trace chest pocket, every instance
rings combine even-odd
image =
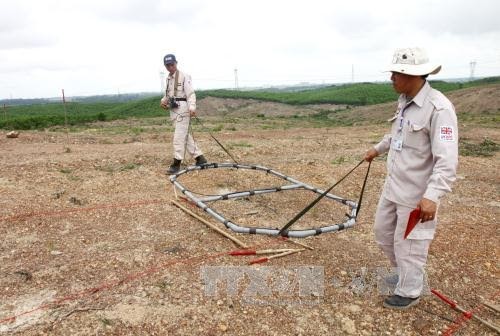
[[[397,114],[395,115],[389,119],[388,118],[387,122],[391,123],[391,134],[395,134],[397,127],[397,123],[395,121],[397,120],[398,116]]]
[[[430,143],[429,133],[425,126],[417,124],[411,124],[406,132],[406,136],[404,141],[404,145],[411,148],[415,149],[419,151],[424,151],[428,150]]]

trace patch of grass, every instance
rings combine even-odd
[[[130,163],[128,163],[119,168],[120,171],[132,170],[137,168],[141,166],[140,164]]]
[[[61,168],[59,171],[64,174],[70,174],[72,171],[69,169],[65,168]]]
[[[95,169],[101,171],[108,173],[112,173],[114,172],[114,168],[111,166],[96,166]]]
[[[472,143],[461,140],[460,141],[459,149],[460,155],[467,156],[489,157],[494,155],[494,153],[500,150],[500,145],[496,143],[492,140],[485,138],[481,143],[477,144]]]
[[[46,244],[46,246],[48,250],[48,251],[52,251],[55,250],[55,243],[52,241],[48,241]]]
[[[144,128],[140,127],[132,127],[131,130],[132,133],[136,135],[140,135],[139,134],[144,132]]]
[[[275,129],[279,127],[280,126],[275,123],[271,123],[273,124],[265,124],[260,126],[260,127],[262,130],[266,130]]]
[[[223,125],[221,124],[220,124],[216,126],[211,129],[212,132],[219,132],[223,129]]]
[[[331,161],[331,164],[338,165],[343,163],[346,162],[346,158],[343,156],[341,156],[336,158]]]
[[[98,320],[102,321],[100,322],[104,324],[102,325],[109,326],[112,324],[111,320],[103,317],[102,317]]]
[[[252,147],[254,146],[248,143],[249,142],[242,141],[241,142],[233,143],[229,143],[229,147],[233,148],[236,147]]]

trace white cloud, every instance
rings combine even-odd
[[[424,0],[408,4],[392,0],[368,1],[273,1],[185,0],[178,2],[147,0],[124,0],[120,1],[84,0],[65,1],[59,0],[17,0],[0,4],[0,98],[17,97],[54,96],[64,87],[69,95],[114,93],[158,90],[162,58],[165,53],[176,53],[180,68],[191,74],[197,88],[232,87],[234,68],[238,69],[240,85],[291,84],[304,81],[327,82],[350,81],[353,65],[356,80],[365,81],[388,79],[381,71],[390,60],[395,47],[424,46],[431,56],[443,64],[441,77],[468,77],[470,60],[477,60],[476,75],[498,75],[500,71],[500,58],[499,54],[500,26],[495,17],[500,8],[500,3],[495,0],[477,0],[473,2],[458,0],[451,2]]]

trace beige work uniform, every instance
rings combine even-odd
[[[174,91],[175,93],[175,98],[182,98],[187,100],[185,101],[177,101],[179,107],[170,110],[170,118],[175,128],[173,140],[174,158],[183,161],[186,150],[193,158],[203,154],[197,145],[189,131],[190,119],[190,112],[196,110],[196,96],[191,81],[191,77],[178,70],[177,72],[167,77],[167,83],[165,95],[162,99],[162,101],[168,104],[169,98],[174,97]],[[175,76],[178,71],[177,90],[175,90]]]
[[[455,181],[458,162],[458,140],[457,119],[453,105],[443,94],[432,88],[427,81],[417,95],[408,103],[404,94],[399,97],[396,114],[389,120],[392,124],[391,133],[386,135],[383,140],[374,147],[380,155],[388,151],[387,166],[387,176],[376,214],[374,228],[376,241],[393,265],[398,268],[399,280],[394,294],[406,297],[419,297],[423,287],[424,268],[430,243],[434,236],[437,220],[418,223],[405,241],[404,236],[410,212],[414,209],[423,197],[437,203],[444,194],[451,191],[451,184]]]

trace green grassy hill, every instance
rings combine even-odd
[[[398,97],[389,83],[359,83],[355,84],[348,84],[294,92],[281,92],[261,90],[251,91],[216,90],[197,91],[198,100],[207,97],[251,99],[295,105],[326,104],[337,104],[355,106],[365,106],[394,101]],[[80,125],[97,121],[107,121],[131,118],[145,118],[166,116],[166,112],[159,107],[159,97],[152,97],[136,101],[121,103],[66,103],[66,110],[67,123],[71,126]],[[9,106],[0,117],[0,128],[12,130],[42,129],[54,126],[65,125],[65,107],[60,103]],[[500,77],[493,77],[465,83],[452,83],[440,81],[431,82],[432,86],[441,91],[445,92],[495,83],[500,83]]]
[[[394,91],[390,83],[357,83],[351,84],[338,85],[312,90],[305,90],[293,92],[280,92],[263,90],[249,91],[221,90],[213,90],[201,91],[198,95],[200,98],[208,96],[223,98],[241,98],[277,102],[295,105],[322,104],[326,103],[331,104],[362,106],[383,103],[395,100],[398,96]],[[464,83],[455,83],[440,81],[430,81],[431,85],[442,92],[446,92],[460,89],[488,84],[500,83],[500,77],[492,77]]]

